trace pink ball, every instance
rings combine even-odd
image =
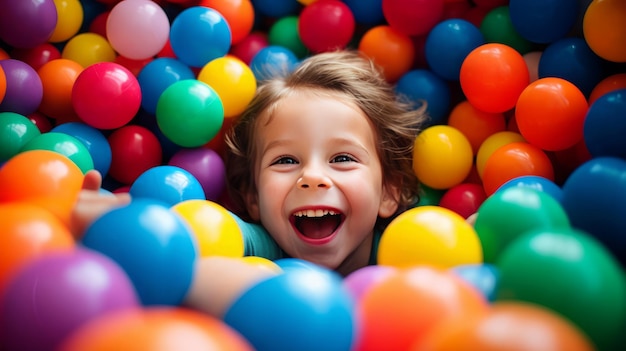
[[[355,30],[355,20],[351,9],[343,2],[336,0],[319,0],[304,8],[299,16],[298,29],[302,42],[312,52],[317,53],[344,48],[351,40]]]
[[[132,120],[139,110],[141,102],[141,89],[136,77],[126,68],[119,64],[111,62],[100,62],[86,67],[76,79],[72,91],[72,104],[79,117],[87,124],[98,129],[115,129],[123,126]]]
[[[343,284],[350,294],[354,297],[356,301],[360,300],[366,291],[371,287],[390,276],[396,273],[397,269],[391,266],[372,265],[370,266],[366,266],[355,271],[344,278]]]
[[[208,148],[197,148],[193,149],[182,149],[176,152],[170,159],[168,165],[177,166],[191,173],[200,183],[204,191],[206,200],[217,201],[224,189],[226,181],[225,176],[225,167],[222,159],[217,152]]]

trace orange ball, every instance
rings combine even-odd
[[[493,113],[504,112],[514,107],[519,96],[530,81],[529,71],[523,56],[517,51],[508,45],[497,43],[488,43],[480,46],[469,53],[461,65],[460,74],[460,85],[468,101],[477,109]]]
[[[43,93],[42,100],[39,107],[39,111],[49,117],[56,119],[79,118],[74,109],[72,103],[72,90],[77,77],[83,71],[83,67],[78,63],[72,60],[60,58],[48,62],[42,65],[37,72],[41,80],[43,88]]]
[[[507,130],[495,133],[486,138],[480,146],[476,155],[476,169],[478,174],[481,179],[484,172],[484,168],[487,161],[494,151],[507,144],[514,142],[526,142],[522,135],[516,132],[510,131]]]
[[[484,189],[487,196],[493,194],[501,185],[510,180],[517,177],[531,175],[540,176],[548,179],[554,182],[554,170],[551,161],[545,152],[536,146],[523,142],[513,142],[499,148],[493,152],[486,162],[482,177]]]
[[[1,66],[0,68],[0,103],[2,102],[5,96],[6,92],[6,75],[3,68]]]
[[[480,315],[475,318],[454,321],[441,326],[423,340],[413,345],[410,351],[456,351],[469,350],[496,351],[534,351],[538,350],[549,351],[591,351],[595,349],[586,336],[568,320],[543,307],[519,302],[498,302],[492,306],[486,314]]]
[[[608,76],[601,81],[595,86],[590,94],[589,99],[589,105],[593,104],[598,98],[607,93],[617,90],[622,89],[626,89],[626,73],[619,73]]]
[[[7,161],[0,169],[0,203],[19,202],[28,202],[40,206],[58,216],[65,225],[69,223],[71,213],[81,189],[84,176],[80,168],[69,158],[59,153],[47,150],[30,150],[19,153]]]
[[[587,99],[577,86],[563,78],[553,77],[545,77],[537,80],[526,87],[520,95],[515,108],[515,119],[520,132],[528,142],[545,150],[552,151],[564,150],[578,143],[583,137],[584,122],[588,108]]]
[[[589,46],[597,55],[606,60],[616,62],[626,62],[626,47],[623,42],[626,42],[626,26],[623,25],[626,21],[626,3],[622,0],[595,0],[590,2],[584,13],[583,22],[583,34],[586,41]]]
[[[355,350],[362,351],[377,350],[406,350],[418,340],[423,338],[440,324],[453,319],[474,317],[487,313],[488,304],[478,291],[448,270],[437,269],[427,266],[416,266],[392,275],[370,286],[364,293],[357,306],[361,323],[361,332],[357,338]]]
[[[251,31],[254,25],[255,13],[254,8],[250,0],[200,0],[196,6],[205,6],[216,10],[222,15],[230,27],[231,33],[231,44],[236,44],[246,37]]]
[[[387,25],[380,25],[369,29],[362,37],[358,46],[358,50],[373,60],[376,64],[380,66],[387,81],[394,82],[411,69],[414,60],[415,52],[415,48],[412,39],[407,35]]]
[[[237,332],[220,320],[193,310],[176,307],[150,307],[141,309],[123,310],[105,314],[83,325],[73,332],[60,346],[59,351],[94,351],[127,350],[157,351],[172,350],[199,351],[203,350],[228,351],[253,351],[251,345]]]
[[[486,138],[497,132],[506,130],[506,121],[503,113],[491,113],[482,111],[477,109],[468,102],[470,101],[465,100],[456,105],[451,112],[448,119],[448,125],[457,129],[463,133],[471,144],[473,153],[476,154],[480,146]]]
[[[0,204],[0,249],[0,295],[17,271],[26,263],[42,254],[54,251],[70,250],[75,247],[75,242],[69,230],[58,218],[48,211],[38,206],[27,203],[16,202]]]

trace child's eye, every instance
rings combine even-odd
[[[341,154],[343,155],[338,155],[334,157],[331,161],[331,163],[352,162],[355,162],[356,160],[352,157],[351,156],[346,154]]]
[[[295,159],[291,157],[284,156],[279,158],[272,164],[287,164],[289,165],[298,163]]]

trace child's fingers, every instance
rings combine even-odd
[[[96,170],[89,170],[85,175],[83,181],[82,189],[87,190],[99,190],[101,186],[102,182],[102,175]]]

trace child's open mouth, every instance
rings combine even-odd
[[[319,240],[329,238],[334,234],[341,224],[343,220],[343,216],[342,214],[332,210],[320,209],[314,210],[304,210],[295,212],[292,216],[292,224],[303,237],[310,239],[316,242]]]

